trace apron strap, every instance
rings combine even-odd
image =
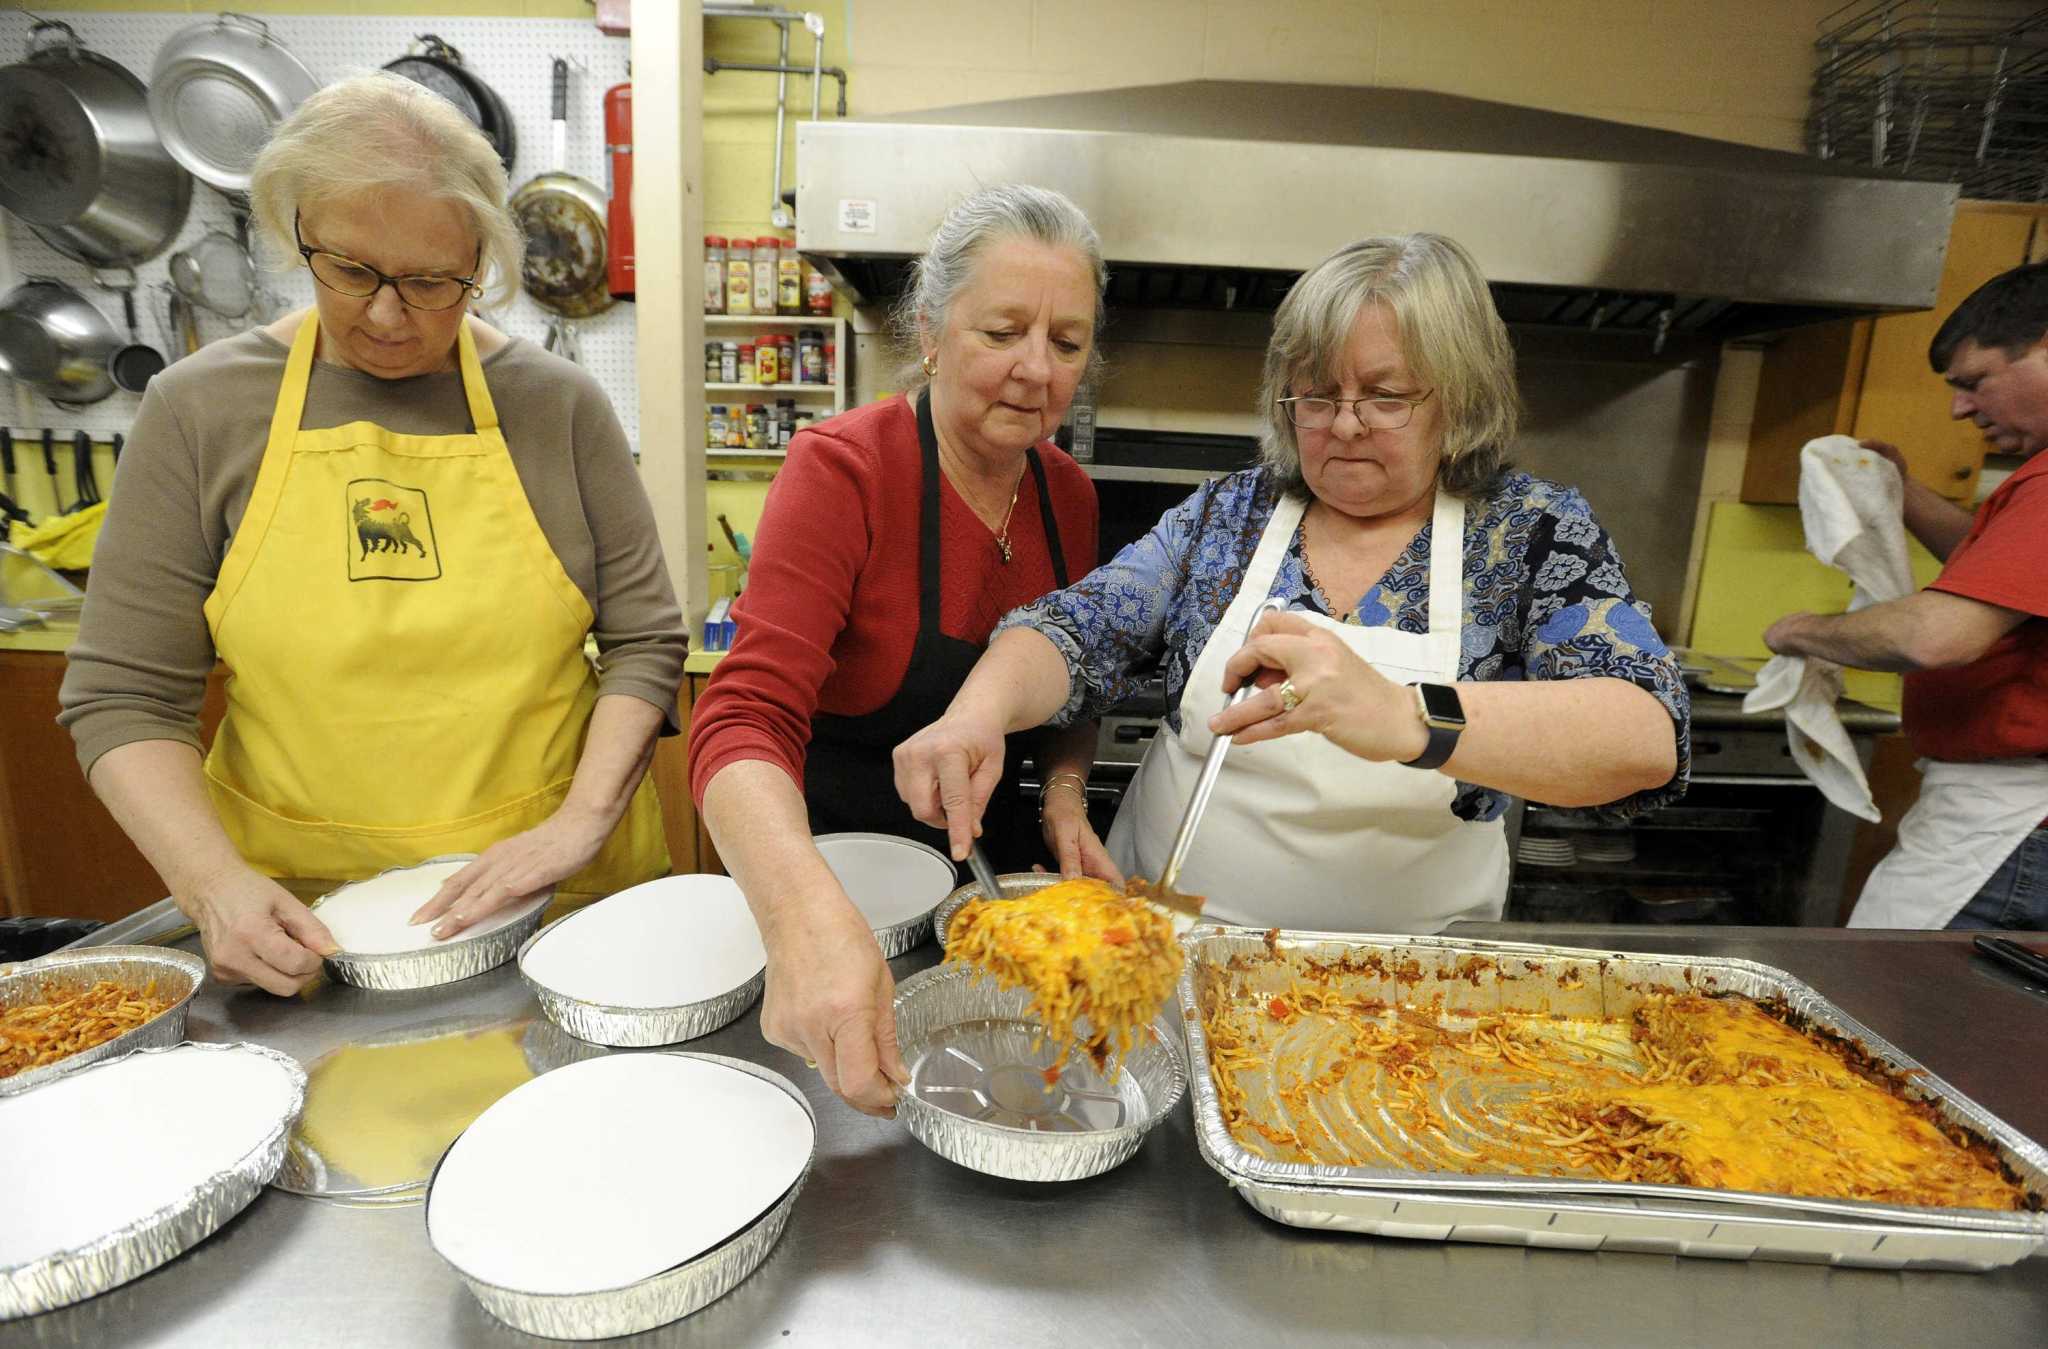
[[[1027,460],[1039,497],[1041,519],[1057,588],[1064,589],[1070,584],[1058,524],[1052,507],[1046,474],[1038,451],[1034,446],[1027,449]]]
[[[919,632],[937,632],[940,620],[941,533],[940,528],[940,465],[934,424],[930,404],[930,392],[928,388],[920,393],[917,408],[917,423],[921,450],[922,474],[920,519]]]
[[[266,454],[288,452],[300,428],[319,332],[318,311],[309,311],[301,323],[290,349],[269,431]]]
[[[1464,543],[1463,532],[1466,509],[1464,499],[1439,488],[1433,510],[1430,549],[1428,628],[1433,636],[1448,633],[1455,641],[1461,637],[1463,592],[1462,573]]]
[[[458,360],[474,432],[481,433],[498,429],[499,421],[493,400],[488,390],[472,331],[473,319],[465,316],[458,330]]]

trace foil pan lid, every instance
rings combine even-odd
[[[663,1052],[608,1056],[562,1067],[516,1089],[485,1111],[448,1149],[430,1183],[426,1214],[429,1239],[437,1253],[468,1280],[528,1295],[576,1296],[615,1291],[654,1277],[725,1243],[768,1214],[807,1172],[816,1142],[812,1112],[792,1085],[772,1073],[709,1056]],[[572,1139],[602,1140],[602,1146],[563,1146]]]
[[[926,920],[956,886],[957,868],[945,855],[927,844],[886,834],[849,832],[816,836],[813,842],[855,905],[877,933]]]
[[[767,956],[757,927],[738,885],[726,876],[677,874],[634,886],[557,920],[530,939],[519,955],[521,975],[541,990],[580,1003],[612,1009],[672,1009],[726,997],[764,972]]]
[[[552,891],[504,907],[444,941],[432,937],[432,924],[411,925],[409,917],[449,879],[475,858],[476,854],[453,854],[429,859],[416,865],[388,869],[372,877],[345,885],[320,898],[313,907],[340,947],[336,959],[395,956],[450,949],[488,937],[537,913],[552,899]]]
[[[239,1176],[258,1161],[274,1175],[284,1136],[304,1105],[305,1075],[291,1058],[258,1045],[186,1044],[137,1052],[74,1072],[37,1090],[0,1101],[0,1157],[33,1158],[35,1164],[0,1167],[0,1282],[0,1300],[50,1307],[111,1286],[118,1278],[79,1290],[75,1270],[113,1270],[130,1279],[167,1256],[139,1249],[191,1208],[207,1204],[221,1178]],[[58,1287],[70,1294],[54,1301],[46,1294]]]

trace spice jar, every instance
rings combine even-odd
[[[767,448],[767,423],[765,407],[760,404],[747,404],[744,416],[744,448],[757,449]]]
[[[739,347],[738,362],[738,382],[748,384],[756,383],[757,344],[753,342],[742,342]]]
[[[799,382],[796,367],[795,333],[786,331],[776,335],[775,340],[778,351],[778,363],[779,377],[782,382],[791,383]]]
[[[826,382],[824,373],[823,333],[819,329],[807,328],[801,330],[797,342],[798,357],[796,381],[807,384],[822,384]]]
[[[750,254],[752,241],[736,238],[730,241],[727,252],[726,275],[726,313],[733,315],[750,315],[756,312],[752,302],[752,268]]]
[[[723,364],[722,359],[723,343],[716,340],[705,341],[705,367],[704,378],[707,383],[720,382]]]
[[[751,257],[751,296],[752,312],[757,315],[773,315],[776,311],[777,268],[779,260],[779,240],[773,236],[764,236],[754,241]]]
[[[764,387],[780,383],[780,352],[778,343],[772,335],[763,335],[756,341],[753,382]]]
[[[704,273],[705,279],[704,312],[711,314],[726,313],[727,269],[727,241],[723,236],[707,235],[704,239]]]
[[[783,240],[780,245],[777,272],[777,312],[786,315],[794,315],[803,313],[804,292],[802,277],[802,263],[792,240]]]
[[[808,313],[815,315],[830,315],[833,311],[834,298],[832,285],[829,278],[815,267],[805,264],[805,307]]]
[[[720,363],[717,381],[729,384],[739,381],[739,359],[740,343],[735,339],[726,339],[718,344],[720,351]]]
[[[828,340],[824,344],[824,354],[823,358],[824,372],[824,383],[833,384],[837,382],[837,365],[836,342]]]

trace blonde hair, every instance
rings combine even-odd
[[[1472,496],[1500,473],[1521,417],[1513,350],[1480,268],[1462,246],[1441,234],[1418,234],[1373,237],[1346,246],[1299,278],[1278,310],[1264,362],[1261,396],[1265,421],[1261,456],[1289,492],[1306,491],[1294,429],[1277,400],[1293,395],[1298,383],[1333,383],[1357,316],[1369,305],[1384,305],[1393,322],[1395,339],[1411,372],[1439,403],[1440,441],[1439,487],[1456,496]]]
[[[508,182],[497,151],[474,125],[441,96],[398,75],[380,71],[331,83],[310,96],[278,127],[253,164],[250,189],[252,211],[262,233],[282,261],[297,262],[293,224],[299,209],[388,188],[410,191],[460,206],[467,212],[482,249],[477,282],[489,304],[507,303],[518,288],[524,251],[523,233],[507,206]]]
[[[892,317],[897,339],[909,356],[899,380],[912,392],[929,382],[919,363],[920,331],[939,332],[954,298],[971,280],[981,252],[994,241],[1022,239],[1079,252],[1094,282],[1096,298],[1094,329],[1085,379],[1098,382],[1102,367],[1100,338],[1105,318],[1104,299],[1107,270],[1098,233],[1078,205],[1058,191],[1025,184],[1002,184],[978,190],[953,204],[932,234],[925,252],[913,263],[908,286]]]

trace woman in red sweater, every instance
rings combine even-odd
[[[867,924],[810,841],[814,833],[876,831],[945,845],[945,835],[915,822],[895,790],[891,749],[944,711],[1003,614],[1083,575],[1095,565],[1098,515],[1092,484],[1075,462],[1048,442],[1095,357],[1105,270],[1096,233],[1076,206],[1057,192],[1013,184],[979,191],[951,209],[918,264],[899,321],[920,352],[921,389],[844,414],[796,437],[765,504],[744,597],[734,606],[739,635],[694,708],[690,750],[693,794],[726,866],[745,892],[768,949],[763,1036],[817,1064],[829,1087],[863,1112],[887,1116],[907,1075],[895,1042],[892,980]],[[1054,860],[1066,874],[1116,875],[1086,818],[1082,788],[1093,753],[1092,723],[1039,739],[1030,749],[1043,771],[1042,833],[1018,812],[990,811],[985,842],[999,871]]]

